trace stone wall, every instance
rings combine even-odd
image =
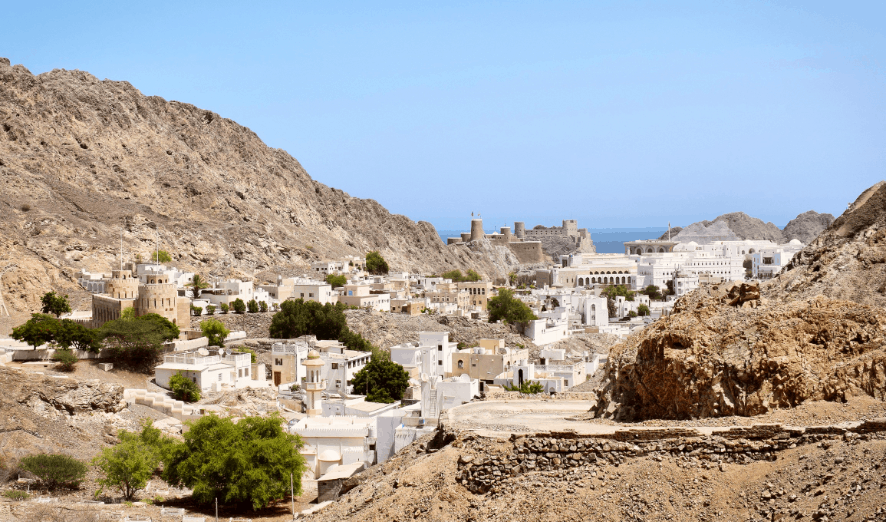
[[[521,264],[542,263],[546,261],[541,242],[529,241],[527,242],[509,242],[507,245],[517,258]]]
[[[839,439],[848,441],[877,439],[886,440],[886,418],[861,422],[853,426],[830,426],[799,428],[784,427],[776,424],[733,428],[714,432],[712,436],[705,436],[693,429],[676,428],[620,430],[608,435],[585,436],[570,432],[543,433],[511,436],[511,450],[508,455],[464,454],[459,457],[457,480],[473,493],[485,493],[505,478],[528,472],[588,467],[601,463],[617,465],[635,457],[648,457],[660,461],[666,456],[694,457],[702,461],[707,468],[725,471],[726,466],[747,464],[757,461],[776,461],[779,452],[802,445],[818,444],[826,447]],[[464,440],[472,440],[470,435]]]

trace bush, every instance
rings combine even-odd
[[[232,419],[208,414],[195,421],[183,435],[184,441],[175,445],[170,452],[170,458],[164,462],[163,479],[174,487],[184,486],[193,489],[192,497],[201,504],[208,504],[217,498],[219,503],[232,504],[246,504],[257,510],[290,493],[290,476],[294,477],[294,495],[301,495],[301,476],[307,468],[299,450],[304,445],[300,437],[286,433],[282,426],[283,420],[276,415],[267,418],[245,417],[234,423]]]
[[[347,284],[347,279],[344,275],[340,275],[328,274],[325,280],[329,284],[334,288],[341,287]]]
[[[637,317],[638,313],[632,310],[628,312],[628,317],[632,318]]]
[[[377,275],[384,275],[389,273],[389,267],[387,263],[378,251],[371,251],[366,256],[366,269],[370,274]]]
[[[268,311],[268,307],[267,302],[263,301],[262,301],[260,302],[259,303],[259,307],[261,312],[266,312]]]
[[[230,307],[229,306],[227,303],[221,303],[220,305],[221,313],[226,314],[230,313],[229,312]]]
[[[269,332],[271,338],[296,338],[305,335],[313,335],[322,340],[329,340],[336,339],[352,350],[376,353],[376,348],[360,335],[349,330],[344,312],[346,306],[342,303],[322,305],[315,301],[305,301],[301,299],[284,301],[281,305],[281,311],[273,316]]]
[[[69,304],[67,295],[63,296],[58,295],[53,291],[44,294],[41,299],[42,307],[41,313],[46,314],[52,314],[57,318],[64,313],[70,313],[71,309]]]
[[[472,270],[468,270],[466,275],[463,275],[461,271],[457,269],[443,273],[442,276],[443,278],[450,279],[454,282],[473,282],[480,281],[481,277],[476,271]]]
[[[246,305],[245,303],[242,299],[238,298],[232,303],[232,307],[235,312],[241,314],[245,312],[246,310]]]
[[[40,454],[26,457],[20,461],[20,468],[37,476],[42,483],[51,489],[61,486],[77,488],[87,472],[87,466],[78,460],[66,455],[58,454]]]
[[[618,296],[624,296],[626,301],[634,301],[635,292],[629,290],[623,285],[612,285],[605,288],[600,294],[613,300]]]
[[[208,340],[210,346],[216,346],[223,347],[225,338],[230,334],[230,330],[226,328],[222,322],[216,319],[208,319],[200,322],[200,328],[202,333]]]
[[[644,304],[640,304],[638,307],[637,315],[644,316],[649,316],[651,312],[649,308],[649,307]]]
[[[523,394],[534,394],[541,393],[544,389],[542,385],[538,382],[530,381],[525,381],[520,385],[508,385],[506,384],[502,387],[507,391],[514,391],[519,392]]]
[[[138,489],[144,489],[161,460],[158,451],[150,445],[145,443],[136,437],[129,437],[116,446],[103,449],[101,454],[92,461],[99,468],[105,476],[97,481],[102,486],[118,488],[126,500],[131,500]]]
[[[639,292],[650,296],[650,299],[658,300],[662,298],[662,295],[658,286],[654,285],[649,285],[644,289]]]
[[[259,310],[259,306],[256,300],[252,299],[248,301],[247,306],[249,313],[257,313]]]
[[[162,263],[169,262],[173,261],[170,255],[166,250],[160,250],[158,251],[154,250],[151,255],[151,260],[155,262]]]
[[[206,307],[206,311],[207,315],[211,315],[210,316],[215,314],[216,308],[214,305],[209,305]]]
[[[249,353],[251,356],[251,363],[254,364],[257,362],[257,356],[255,350],[252,349],[245,346],[239,346],[235,348],[236,350],[242,353]]]
[[[8,490],[3,492],[3,496],[11,500],[16,501],[21,501],[26,500],[30,498],[30,496],[27,492],[23,491],[15,490]]]
[[[192,315],[197,316],[201,316],[202,314],[203,308],[201,307],[197,307],[192,305],[191,308]]]
[[[190,379],[186,377],[179,372],[169,378],[169,383],[170,389],[174,395],[175,399],[187,402],[195,402],[200,400],[201,394],[199,387]]]
[[[79,360],[70,349],[59,349],[54,352],[52,356],[52,360],[56,361],[60,366],[63,371],[73,371],[75,363]]]
[[[500,320],[505,323],[523,323],[537,319],[528,306],[520,300],[514,297],[512,289],[501,289],[496,297],[491,298],[488,302],[489,322],[492,323]]]

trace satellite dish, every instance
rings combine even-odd
[[[201,348],[197,350],[197,353],[202,356],[208,356],[209,354],[208,350],[204,348]]]

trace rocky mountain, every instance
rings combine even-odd
[[[841,401],[858,394],[886,400],[886,295],[886,183],[880,183],[864,192],[855,203],[793,259],[787,270],[761,288],[734,282],[700,289],[680,299],[671,314],[612,348],[603,386],[597,389],[596,415],[629,421],[656,418],[689,419],[727,415],[755,416],[772,408],[790,408],[809,400]]]
[[[19,268],[4,274],[2,284],[7,306],[20,313],[35,309],[39,294],[51,288],[80,296],[73,275],[80,268],[105,272],[120,263],[121,232],[126,260],[138,255],[147,259],[157,240],[174,257],[173,265],[213,276],[267,277],[303,274],[312,261],[379,250],[394,270],[439,271],[472,268],[490,277],[505,275],[516,259],[505,249],[482,244],[471,248],[444,245],[431,224],[391,214],[374,200],[359,199],[313,180],[295,158],[284,151],[266,146],[253,131],[213,112],[184,103],[144,95],[129,83],[98,79],[83,71],[56,70],[35,76],[21,65],[10,66],[9,59],[0,58],[0,269],[14,261]]]
[[[783,230],[772,223],[765,223],[742,212],[737,212],[724,214],[711,221],[706,220],[694,223],[684,228],[674,226],[671,232],[671,238],[684,242],[693,241],[701,243],[718,240],[743,239],[755,239],[770,240],[777,243],[786,243],[793,239],[798,239],[806,245],[835,220],[831,214],[820,214],[811,210],[797,216],[787,224]],[[668,239],[666,233],[659,239]]]

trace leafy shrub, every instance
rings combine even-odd
[[[637,317],[638,313],[632,310],[628,312],[628,317],[632,318]]]
[[[44,314],[52,314],[57,318],[64,313],[70,313],[71,309],[69,304],[67,295],[62,296],[57,294],[53,291],[44,294],[41,299],[42,308],[41,311]]]
[[[115,487],[120,490],[125,499],[131,500],[138,489],[144,489],[160,462],[160,455],[157,449],[135,437],[125,438],[119,445],[104,449],[92,462],[103,472],[104,477],[97,481],[100,485],[108,487]]]
[[[230,313],[229,312],[230,307],[229,306],[227,303],[221,303],[220,305],[221,313],[226,314]]]
[[[26,500],[30,498],[30,496],[27,492],[23,491],[15,490],[8,490],[3,492],[3,496],[11,500],[15,501],[19,501]]]
[[[334,288],[341,287],[347,284],[347,278],[343,275],[327,274],[325,281],[329,284]]]
[[[201,394],[199,387],[190,379],[186,377],[179,372],[169,378],[169,383],[170,389],[177,400],[188,402],[195,402],[200,400]]]
[[[195,422],[183,436],[184,441],[175,445],[170,452],[170,458],[164,461],[163,479],[173,487],[185,486],[192,489],[192,497],[200,503],[207,504],[217,498],[220,504],[248,504],[254,509],[260,509],[277,499],[281,499],[290,492],[290,476],[294,477],[294,494],[298,495],[302,493],[301,478],[306,468],[305,461],[298,450],[304,446],[300,437],[285,432],[282,426],[283,420],[277,415],[265,418],[257,417],[245,417],[234,423],[232,419],[207,414]]]
[[[267,302],[263,301],[262,301],[260,302],[259,303],[259,307],[261,312],[266,312],[268,311],[268,307]]]
[[[22,204],[20,208],[23,212],[27,212],[31,210],[31,206],[28,204]]]
[[[313,335],[322,340],[339,340],[350,349],[358,351],[368,351],[375,352],[376,348],[367,341],[360,335],[349,330],[344,312],[347,307],[342,303],[322,305],[315,301],[305,301],[301,299],[284,301],[281,305],[281,311],[273,316],[269,331],[269,335],[273,338],[295,338],[305,335]]]
[[[20,461],[20,468],[38,477],[40,481],[50,489],[62,486],[77,488],[87,472],[87,466],[78,460],[66,455],[58,454],[40,454],[26,457]]]
[[[639,304],[637,314],[641,316],[649,316],[651,312],[649,308],[649,307],[644,304]]]
[[[377,275],[383,275],[389,273],[389,267],[387,263],[378,251],[371,251],[366,256],[366,269],[370,274]]]
[[[488,300],[489,322],[493,323],[499,320],[505,323],[522,323],[537,319],[528,306],[522,301],[514,297],[512,289],[501,289],[498,295]]]
[[[226,328],[222,322],[216,319],[208,319],[200,322],[200,328],[202,333],[208,340],[210,346],[216,346],[223,347],[225,338],[230,334],[230,330]]]
[[[245,312],[246,310],[246,305],[245,303],[242,299],[238,298],[232,303],[232,307],[235,312],[241,314]]]
[[[54,352],[52,356],[52,360],[56,361],[60,366],[63,371],[73,371],[74,366],[79,359],[75,356],[71,350],[67,349],[59,349]]]
[[[191,306],[192,315],[197,316],[201,316],[202,314],[203,309],[204,308],[195,306]]]
[[[216,307],[213,305],[208,305],[206,308],[207,315],[211,315],[210,316],[215,314]]]
[[[521,386],[515,385],[503,385],[504,389],[508,391],[514,391],[519,392],[523,394],[534,394],[541,393],[544,389],[542,385],[538,382],[530,381],[524,381]]]
[[[247,306],[249,313],[257,313],[259,310],[259,306],[256,300],[252,299],[248,301]]]
[[[351,382],[355,392],[362,392],[367,393],[367,401],[374,402],[389,403],[402,399],[404,391],[408,385],[409,375],[400,364],[389,361],[377,360],[373,358],[364,368],[354,374]]]
[[[158,251],[154,250],[151,255],[151,260],[155,262],[163,263],[172,261],[170,254],[164,250],[160,250]]]
[[[254,364],[257,362],[257,356],[255,350],[252,349],[245,346],[239,346],[235,348],[236,350],[242,353],[249,353],[251,356],[251,363]]]

